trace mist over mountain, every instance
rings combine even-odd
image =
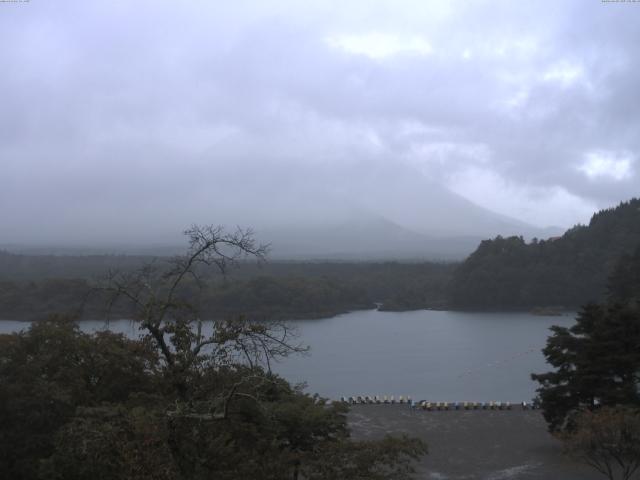
[[[260,237],[268,238],[270,242],[270,257],[276,259],[291,259],[368,260],[386,259],[409,260],[458,260],[464,257],[476,247],[482,237],[471,236],[447,237],[430,236],[407,229],[382,217],[363,215],[352,220],[322,227],[291,226],[278,229],[267,229],[257,232]]]
[[[562,229],[555,227],[541,228],[492,212],[469,201],[427,178],[419,172],[409,167],[381,162],[377,164],[343,164],[338,168],[324,169],[317,165],[307,170],[302,165],[286,167],[288,181],[278,189],[279,193],[275,198],[265,195],[258,212],[238,212],[238,217],[248,216],[248,223],[256,226],[258,237],[272,243],[272,254],[277,257],[378,258],[462,259],[475,249],[480,240],[497,236],[521,235],[527,238],[545,238],[561,233]],[[263,177],[265,191],[275,179]]]
[[[347,5],[343,2],[289,2],[184,6],[154,1],[107,8],[87,2],[18,2],[2,10],[0,34],[6,45],[19,45],[0,52],[7,75],[1,76],[0,149],[3,182],[0,191],[0,244],[21,248],[153,250],[185,245],[180,232],[193,223],[251,226],[277,250],[304,255],[385,254],[430,257],[442,251],[433,239],[498,236],[553,237],[563,230],[543,230],[553,224],[565,229],[587,221],[591,213],[637,194],[640,144],[636,111],[639,32],[635,7],[565,2],[550,11],[547,5],[506,2],[432,2]],[[364,222],[355,230],[346,232],[354,222]]]
[[[65,220],[44,230],[47,234],[32,237],[29,242],[7,242],[6,249],[23,253],[104,253],[169,254],[179,251],[185,240],[179,234],[192,223],[221,224],[231,228],[238,226],[254,228],[258,241],[270,244],[273,258],[386,259],[461,259],[473,251],[481,239],[500,235],[519,235],[544,238],[559,233],[557,228],[542,229],[480,207],[432,181],[410,166],[381,161],[373,162],[346,161],[338,165],[314,164],[282,160],[259,172],[253,170],[254,163],[235,159],[217,170],[205,188],[195,190],[190,197],[177,198],[169,192],[155,208],[127,205],[113,206],[90,218],[68,214]]]
[[[498,214],[477,205],[428,178],[416,169],[403,163],[398,164],[382,160],[376,161],[346,160],[338,165],[318,164],[282,160],[265,171],[253,173],[251,169],[252,164],[235,161],[224,169],[225,185],[217,185],[216,192],[232,201],[224,202],[224,208],[212,211],[226,223],[239,222],[269,231],[281,228],[299,230],[323,228],[341,230],[351,228],[361,230],[368,225],[376,231],[386,222],[385,228],[407,230],[411,232],[432,237],[491,237],[499,234],[506,235],[543,236],[548,233],[553,234],[560,229],[539,228],[513,218]],[[245,181],[246,188],[235,189]],[[238,201],[234,201],[234,189],[239,197]]]

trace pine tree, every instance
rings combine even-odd
[[[549,362],[556,370],[542,374],[533,374],[532,378],[542,384],[538,390],[538,398],[551,431],[571,430],[573,426],[572,416],[581,411],[602,406],[640,405],[638,386],[640,378],[640,246],[633,255],[621,257],[609,280],[609,292],[607,304],[587,304],[579,313],[576,324],[569,328],[554,326],[543,352]]]

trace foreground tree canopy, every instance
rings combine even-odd
[[[555,326],[544,350],[547,361],[557,369],[551,372],[532,375],[533,379],[540,382],[539,397],[545,417],[552,432],[572,428],[573,415],[585,409],[593,409],[601,406],[640,405],[640,396],[637,389],[640,366],[640,316],[636,309],[615,305],[604,306],[592,304],[586,306],[579,314],[575,325],[569,328]]]
[[[581,460],[611,480],[618,478],[622,480],[629,480],[640,467],[640,412],[637,408],[619,407],[604,407],[595,411],[585,410],[576,416],[573,431],[565,433],[560,436],[564,441],[567,452]]]
[[[538,390],[540,401],[551,431],[572,430],[574,415],[584,410],[591,410],[604,406],[640,406],[640,392],[638,388],[640,380],[640,286],[640,246],[634,254],[623,256],[610,277],[608,301],[603,304],[588,304],[579,312],[575,325],[569,328],[554,326],[543,353],[555,370],[544,374],[535,374],[531,377],[542,385]]]
[[[230,234],[217,227],[194,227],[188,231],[190,250],[167,265],[149,265],[134,273],[111,273],[99,289],[112,303],[130,302],[142,335],[137,341],[108,331],[84,334],[72,320],[56,317],[33,325],[28,331],[0,337],[0,477],[15,479],[283,479],[364,479],[411,478],[414,461],[427,451],[420,441],[404,437],[357,443],[349,438],[345,407],[304,393],[270,371],[270,360],[304,350],[284,324],[254,323],[242,318],[204,323],[198,315],[197,292],[202,285],[201,270],[212,266],[222,272],[244,255],[263,257],[265,248],[254,243],[251,232],[240,231]],[[196,301],[184,302],[185,294]]]
[[[634,254],[622,256],[610,277],[608,301],[603,305],[587,304],[579,313],[576,324],[569,328],[554,326],[543,352],[555,371],[531,376],[541,384],[538,390],[538,399],[551,432],[563,441],[567,452],[593,468],[611,480],[631,478],[640,466],[640,246]]]

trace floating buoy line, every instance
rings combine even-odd
[[[531,348],[504,359],[489,363],[482,367],[466,371],[462,373],[457,376],[458,379],[476,375],[487,369],[492,368],[498,368],[502,366],[510,363],[524,356],[535,352],[541,350],[537,347],[531,347]]]

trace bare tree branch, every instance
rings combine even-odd
[[[193,279],[199,292],[206,287],[204,276],[206,269],[213,268],[217,273],[225,275],[229,267],[237,265],[239,260],[251,257],[261,262],[265,260],[269,245],[256,244],[252,230],[239,228],[229,234],[220,226],[205,226],[193,225],[183,233],[188,237],[189,246],[185,255],[177,256],[168,261],[165,268],[156,260],[131,273],[111,272],[99,288],[108,295],[107,309],[108,313],[118,301],[125,300],[131,304],[134,319],[156,344],[168,369],[175,376],[180,377],[193,366],[203,362],[219,362],[223,365],[239,353],[252,370],[261,365],[271,372],[271,362],[275,358],[306,351],[304,347],[294,342],[295,336],[286,324],[250,322],[244,317],[212,322],[212,334],[205,335],[202,328],[203,324],[192,298],[188,297],[190,285],[186,279]]]

